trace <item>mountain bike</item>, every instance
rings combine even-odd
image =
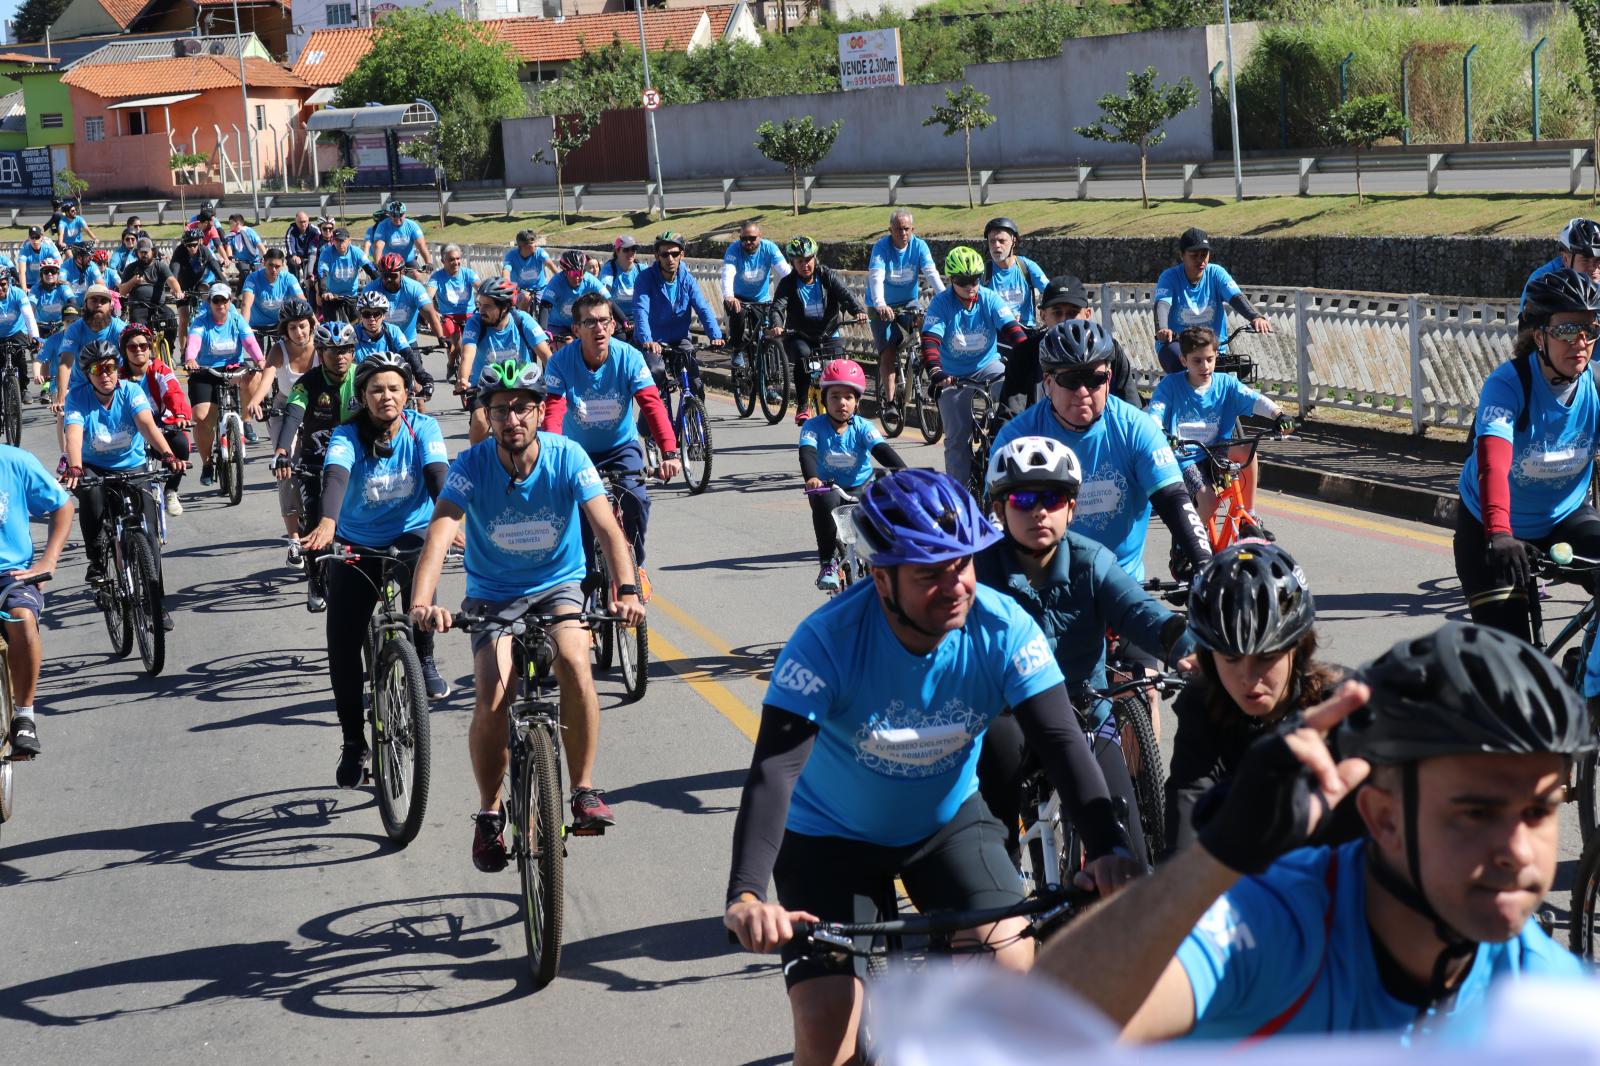
[[[139,322],[150,327],[153,331],[152,358],[170,367],[174,366],[173,357],[173,343],[176,338],[177,321],[175,310],[169,318],[165,310],[174,306],[180,299],[165,291],[158,299],[147,301],[128,299],[129,321]],[[143,315],[134,315],[133,310],[143,308]],[[169,338],[168,330],[174,331]]]
[[[27,366],[31,362],[34,346],[33,339],[24,335],[0,339],[0,427],[3,427],[5,442],[17,448],[21,443],[23,394],[25,378],[18,365]]]
[[[596,620],[592,626],[594,662],[600,671],[609,671],[615,658],[622,676],[627,702],[635,702],[642,698],[648,682],[649,629],[647,620],[632,628],[620,621],[597,621],[605,616],[604,607],[615,598],[616,581],[591,529],[589,533],[594,570],[586,582],[586,609]],[[619,528],[627,530],[622,502],[627,493],[624,484],[631,475],[613,471],[602,471],[607,499]],[[630,543],[628,549],[630,560],[635,565],[636,582],[638,571],[634,545]],[[641,600],[645,590],[641,586]]]
[[[422,826],[430,790],[431,744],[427,695],[420,658],[412,642],[410,621],[402,606],[401,591],[393,576],[395,567],[409,564],[394,547],[381,552],[361,551],[337,542],[318,560],[322,565],[355,564],[368,557],[379,560],[380,578],[374,585],[380,600],[368,624],[367,638],[363,646],[368,691],[367,712],[372,756],[370,773],[384,830],[391,841],[403,847],[414,839]],[[364,580],[372,580],[358,569]]]
[[[1558,542],[1545,553],[1528,544],[1533,564],[1527,591],[1532,644],[1560,665],[1562,676],[1575,691],[1582,693],[1587,665],[1597,633],[1597,603],[1592,593],[1573,617],[1567,620],[1553,638],[1545,640],[1543,597],[1538,581],[1573,583],[1589,588],[1600,578],[1600,561],[1574,556],[1570,545]],[[1600,752],[1589,752],[1577,761],[1571,798],[1577,803],[1581,837],[1585,844],[1585,858],[1588,854],[1587,844],[1596,837],[1596,828],[1600,823]]]
[[[894,403],[887,402],[882,394],[881,374],[874,377],[872,385],[880,422],[885,438],[896,439],[903,431],[909,406],[905,401],[912,391],[913,360],[920,364],[917,349],[923,317],[923,310],[914,303],[893,309],[893,318],[888,326],[887,336],[893,349],[890,357],[895,361],[898,396]]]
[[[217,473],[219,493],[226,497],[230,506],[240,504],[242,497],[246,446],[238,380],[254,371],[254,366],[231,364],[209,370],[218,380],[216,404],[217,422],[211,454],[208,460]]]
[[[1256,368],[1253,358],[1247,353],[1233,351],[1233,342],[1243,333],[1253,333],[1248,322],[1231,331],[1223,340],[1218,348],[1228,348],[1226,352],[1219,352],[1214,371],[1235,375],[1241,383],[1250,384],[1255,380]]]
[[[1294,435],[1268,431],[1256,435],[1208,443],[1171,437],[1173,449],[1180,459],[1187,455],[1199,457],[1210,466],[1209,479],[1217,498],[1216,510],[1206,523],[1208,538],[1214,553],[1240,540],[1255,538],[1273,539],[1260,518],[1246,506],[1240,474],[1253,462],[1260,443],[1265,440],[1294,441],[1301,439]]]
[[[972,427],[970,437],[971,464],[966,488],[981,502],[987,493],[985,484],[990,447],[1006,418],[1004,412],[990,389],[998,390],[998,382],[966,377],[954,377],[939,390],[958,389],[970,394],[972,414]],[[936,398],[933,406],[937,408]]]
[[[712,435],[703,400],[692,391],[686,361],[667,347],[662,353],[668,361],[668,378],[664,392],[668,414],[678,441],[681,464],[681,475],[691,495],[703,494],[709,483],[713,459]],[[646,429],[643,435],[647,470],[659,469],[662,459],[660,447]],[[676,410],[673,405],[674,395],[677,399]]]
[[[148,675],[159,675],[164,667],[165,633],[163,618],[164,585],[154,546],[164,531],[147,527],[141,495],[163,490],[165,470],[150,463],[127,471],[85,471],[78,480],[79,491],[103,486],[106,509],[105,520],[98,535],[95,555],[106,569],[104,575],[92,584],[96,606],[103,612],[115,659],[128,656],[137,637],[141,659]],[[157,506],[158,525],[164,523],[163,510]]]
[[[741,418],[751,416],[757,404],[758,391],[763,391],[770,387],[770,378],[762,374],[766,354],[765,349],[774,344],[766,335],[771,305],[742,301],[739,314],[742,320],[741,344],[734,354],[734,364],[731,369],[731,387],[737,411]],[[782,418],[782,410],[774,417],[769,414],[767,407],[762,407],[771,424]],[[781,351],[778,357],[781,363]]]
[[[4,661],[7,645],[5,639],[0,635],[0,827],[12,820],[14,813],[14,792],[13,761],[31,761],[34,756],[14,754],[10,741],[14,710],[13,686],[9,668]],[[47,572],[27,578],[23,583],[37,586],[51,579],[52,574]],[[16,620],[6,612],[0,612],[0,620],[11,621]]]

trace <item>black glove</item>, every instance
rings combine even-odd
[[[287,469],[291,466],[291,459],[286,455],[275,455],[271,469],[275,472],[280,470]]]
[[[1530,563],[1526,544],[1505,532],[1498,532],[1490,535],[1486,558],[1492,577],[1500,587],[1508,586],[1520,590],[1526,588],[1530,579]]]
[[[1242,874],[1260,873],[1285,853],[1307,845],[1311,838],[1310,821],[1314,788],[1313,781],[1280,732],[1256,740],[1246,751],[1226,794],[1197,833],[1201,846],[1222,864]]]
[[[1294,418],[1286,414],[1282,414],[1276,419],[1276,424],[1278,431],[1281,435],[1289,435],[1295,430],[1296,426]]]
[[[952,380],[951,375],[939,367],[932,367],[929,374],[929,384],[934,396],[944,389]]]

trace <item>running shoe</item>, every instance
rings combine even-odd
[[[604,790],[592,788],[576,788],[572,789],[571,808],[574,820],[572,829],[576,832],[581,832],[602,830],[615,824],[613,813],[603,799]]]
[[[472,848],[472,858],[475,867],[482,872],[492,873],[504,870],[509,862],[503,835],[505,819],[502,811],[481,811],[474,815],[474,836]]]

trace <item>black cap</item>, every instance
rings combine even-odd
[[[43,236],[42,228],[38,226],[30,226],[28,232],[28,238],[39,238]]]
[[[1187,252],[1193,250],[1211,250],[1211,245],[1207,233],[1201,229],[1192,227],[1184,231],[1179,238],[1179,246],[1180,252]]]
[[[345,239],[350,239],[350,234],[349,229],[343,226],[334,228],[333,235],[334,240]]]
[[[1081,308],[1091,306],[1090,298],[1083,284],[1075,275],[1061,275],[1050,279],[1043,291],[1039,304],[1040,309],[1060,304],[1070,304]]]

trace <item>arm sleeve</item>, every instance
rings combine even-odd
[[[27,336],[38,340],[39,334],[38,327],[31,303],[24,299],[21,311],[21,316],[24,322]]]
[[[721,277],[721,293],[724,300],[732,299],[735,293],[733,288],[736,272],[736,268],[734,263],[725,259],[722,264]]]
[[[552,433],[561,433],[567,403],[564,395],[551,395],[547,400],[544,420],[539,427],[541,431]]]
[[[1513,443],[1502,437],[1479,434],[1476,443],[1478,467],[1480,506],[1485,534],[1511,533],[1510,508],[1511,498],[1509,477],[1513,456]]]
[[[872,447],[870,455],[884,468],[893,470],[904,469],[906,465],[903,459],[893,447],[885,441],[881,441]]]
[[[1229,300],[1230,306],[1239,314],[1248,320],[1260,317],[1260,313],[1243,294],[1239,293]]]
[[[1258,416],[1275,419],[1282,416],[1282,410],[1276,403],[1266,396],[1257,394],[1252,407],[1252,413]]]
[[[811,445],[801,444],[798,450],[798,454],[802,477],[807,480],[820,477],[818,470],[817,451],[815,447]]]
[[[1033,750],[1083,838],[1090,857],[1094,858],[1128,844],[1117,823],[1106,783],[1062,684],[1057,684],[1020,702],[1014,709],[1015,716]]]
[[[1173,540],[1181,546],[1184,554],[1198,571],[1212,556],[1209,540],[1185,487],[1181,483],[1164,486],[1150,495],[1151,505],[1171,532]]]
[[[336,523],[342,509],[342,504],[348,485],[350,473],[348,468],[330,463],[326,463],[323,469],[323,480],[321,496],[321,506],[323,518]]]
[[[1028,339],[1026,331],[1020,324],[1015,321],[1004,323],[999,332],[999,340],[1013,349],[1017,346],[1026,343]]]
[[[945,287],[937,268],[930,258],[923,266],[921,273],[923,278],[933,293],[937,294],[943,291]]]
[[[187,337],[184,354],[186,362],[197,359],[202,343],[202,334],[197,331],[191,330]]]
[[[882,260],[876,256],[870,260],[866,276],[866,287],[868,302],[874,307],[885,306],[884,288],[885,270]]]
[[[279,450],[292,454],[292,445],[296,434],[303,422],[305,415],[305,407],[294,404],[286,404],[282,413],[277,434],[273,442],[274,450]]]
[[[787,259],[782,257],[780,253],[780,256],[773,266],[773,275],[776,281],[780,281],[792,272],[792,268]]]
[[[448,464],[440,462],[430,462],[425,465],[423,471],[425,486],[431,499],[437,500],[444,487],[448,470]]]
[[[264,356],[254,336],[254,332],[247,329],[241,338],[241,347],[252,360],[259,364],[264,360]]]
[[[767,888],[782,838],[792,791],[814,745],[818,729],[814,723],[768,704],[763,706],[761,722],[734,829],[733,853],[726,899],[729,903],[746,891],[765,901]]]
[[[664,452],[676,451],[678,446],[671,422],[657,386],[652,384],[638,390],[635,394],[651,436]]]
[[[1155,303],[1154,311],[1156,330],[1170,329],[1169,321],[1172,305],[1169,300],[1160,300]]]

